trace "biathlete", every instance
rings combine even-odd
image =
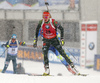
[[[44,61],[45,73],[44,71],[43,75],[49,75],[50,73],[49,64],[48,55],[48,51],[51,45],[55,47],[56,50],[57,48],[57,51],[61,54],[59,55],[63,56],[66,61],[67,63],[68,61],[68,63],[71,67],[72,68],[74,69],[74,65],[70,58],[68,56],[64,51],[62,47],[62,46],[60,46],[62,45],[64,45],[64,37],[63,39],[64,35],[64,30],[62,26],[56,21],[54,20],[56,19],[52,19],[50,13],[48,11],[44,11],[43,14],[43,18],[40,22],[39,20],[39,23],[36,29],[36,36],[35,34],[36,40],[33,46],[36,47],[37,47],[38,35],[40,27],[41,28],[43,32],[43,49],[42,47],[44,57]],[[61,45],[57,37],[57,33],[56,35],[57,32],[57,30],[58,28],[61,32],[61,41]]]
[[[57,57],[59,60],[60,58],[60,60],[65,66],[68,70],[70,72],[75,75],[76,75],[76,71],[72,69],[68,63],[66,61],[55,48],[54,46],[50,45],[49,50],[53,52]],[[38,38],[40,35],[43,39],[43,32],[40,28],[38,35]],[[60,42],[60,35],[57,31],[56,35],[57,33],[57,37]],[[34,36],[34,42],[35,44],[35,40],[36,40]]]
[[[18,46],[20,45],[25,46],[26,45],[25,42],[21,42],[17,40],[17,35],[16,34],[12,34],[12,35],[11,39],[6,42],[6,44],[3,44],[2,47],[5,46],[7,50],[7,54],[4,67],[2,71],[2,73],[5,73],[6,69],[7,69],[10,62],[12,59],[13,67],[13,73],[16,74],[17,74],[17,60]]]

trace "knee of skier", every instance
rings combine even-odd
[[[5,64],[6,69],[8,66],[8,64]]]
[[[5,65],[9,65],[9,62],[7,61],[6,60]]]
[[[64,58],[60,55],[59,55],[56,57],[62,61],[64,61]]]
[[[63,50],[62,49],[61,45],[57,45],[55,48],[59,51]]]

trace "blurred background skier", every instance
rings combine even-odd
[[[2,44],[2,47],[5,46],[7,50],[7,56],[5,57],[6,59],[5,58],[5,63],[4,67],[2,71],[2,73],[5,73],[6,70],[11,60],[12,60],[13,66],[13,73],[16,74],[17,73],[16,70],[17,62],[16,58],[17,60],[18,47],[20,45],[25,46],[26,45],[25,42],[21,42],[17,40],[17,35],[16,34],[12,34],[11,39],[6,42],[6,44]]]

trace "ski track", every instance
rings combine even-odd
[[[81,68],[78,66],[76,66],[77,70],[78,70],[82,73],[89,74],[88,76],[75,76],[73,75],[69,72],[67,70],[65,66],[61,64],[56,64],[50,63],[50,71],[51,75],[55,75],[53,76],[31,76],[20,74],[19,75],[17,74],[0,73],[0,83],[100,83],[100,71],[95,71],[91,68],[92,69]],[[23,66],[25,69],[26,73],[30,73],[43,74],[44,70],[44,66],[42,62],[29,61],[23,60],[25,61],[19,60],[17,60],[18,64],[20,62],[22,63],[23,61]],[[0,58],[0,69],[3,69],[4,63],[5,59],[4,61],[4,58]],[[12,66],[12,62],[10,62],[10,63],[7,70],[11,70],[13,69]],[[63,75],[61,76],[57,76],[58,73],[59,75],[59,73]]]

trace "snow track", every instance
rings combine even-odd
[[[100,72],[96,71],[95,71],[92,69],[83,69],[79,67],[76,66],[77,69],[82,73],[87,73],[90,75],[86,76],[74,76],[69,72],[67,70],[65,66],[61,64],[54,64],[50,63],[50,67],[51,75],[55,75],[53,76],[31,76],[20,74],[19,75],[17,74],[0,73],[0,83],[100,83]],[[28,61],[24,60],[23,65],[25,69],[26,73],[33,73],[42,74],[44,72],[44,68],[42,67],[44,67],[42,62],[40,62]],[[0,58],[0,69],[2,69],[4,65],[4,58]],[[8,70],[12,70],[12,62],[10,62],[8,69]],[[58,73],[59,75],[59,73],[63,75],[61,76],[57,76]],[[22,60],[18,60],[18,64],[20,62],[22,62]]]

